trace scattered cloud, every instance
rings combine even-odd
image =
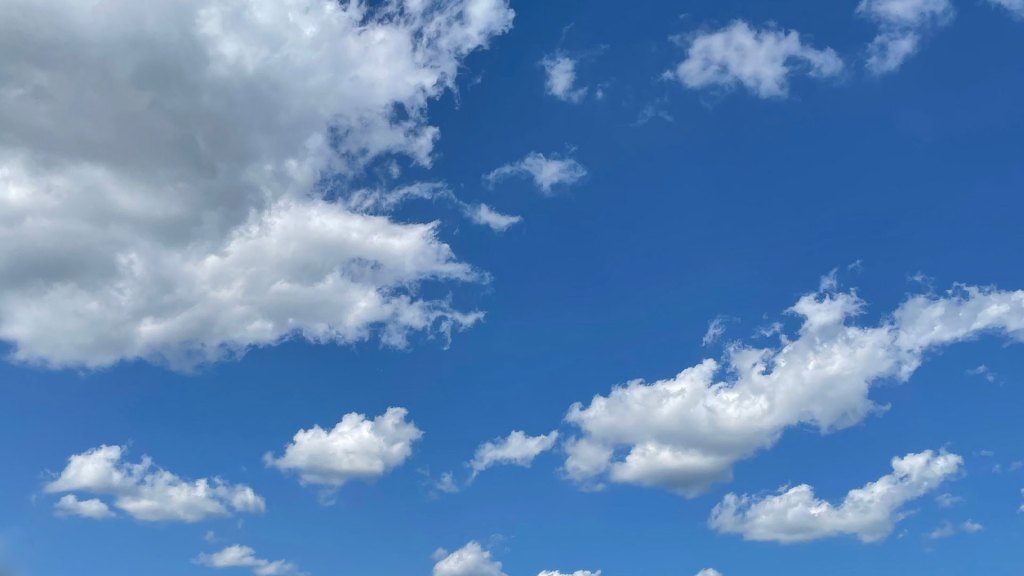
[[[576,86],[576,60],[568,56],[557,54],[543,58],[541,62],[546,74],[545,88],[548,94],[562,101],[573,103],[578,103],[586,96],[589,90],[587,86]]]
[[[538,576],[601,576],[601,571],[578,570],[570,573],[563,573],[559,571],[548,571],[546,570],[539,573]]]
[[[710,322],[708,327],[702,339],[702,346],[706,347],[718,341],[726,332],[726,324],[733,319],[723,316],[718,316]]]
[[[265,511],[265,501],[248,486],[229,484],[218,478],[188,481],[156,466],[147,455],[135,465],[121,460],[127,448],[120,446],[102,446],[70,457],[67,466],[56,479],[45,486],[46,493],[88,493],[112,498],[113,507],[140,521],[166,521],[194,523],[209,518],[230,516],[234,513],[259,513]],[[106,503],[97,499],[81,501],[71,494],[58,501],[56,508],[58,514],[72,514],[96,519],[109,517],[112,513]]]
[[[1024,19],[1024,0],[987,0],[992,4],[1003,8],[1009,11],[1014,16],[1017,18]]]
[[[927,536],[930,539],[943,539],[951,536],[955,533],[955,529],[951,522],[946,521],[934,530],[928,533]]]
[[[251,568],[253,573],[258,576],[276,576],[300,573],[294,564],[283,560],[271,561],[255,557],[255,551],[250,547],[238,545],[233,545],[213,554],[200,554],[194,561],[195,563],[212,568]]]
[[[723,576],[720,572],[712,568],[708,568],[702,570],[695,575],[697,576]]]
[[[297,472],[301,483],[337,488],[354,479],[372,480],[403,464],[412,453],[412,445],[424,435],[413,422],[405,420],[408,414],[406,409],[393,407],[370,421],[362,414],[348,413],[329,431],[315,425],[312,429],[298,431],[279,459],[269,453],[264,456],[265,464],[285,472]]]
[[[811,486],[803,484],[767,497],[741,496],[730,493],[715,507],[709,520],[709,526],[722,533],[741,534],[746,540],[771,541],[785,543],[802,542],[843,535],[854,535],[864,542],[878,541],[888,536],[898,521],[904,517],[901,508],[908,502],[920,497],[959,472],[963,460],[959,455],[929,451],[893,458],[892,463],[893,472],[861,488],[850,491],[840,505],[835,506],[816,497]]]
[[[469,326],[481,318],[442,299],[421,298],[417,287],[426,282],[456,283],[481,279],[438,236],[437,223],[402,223],[336,202],[371,163],[398,155],[428,167],[439,132],[427,119],[429,104],[452,87],[464,58],[510,28],[514,14],[504,0],[427,0],[377,3],[270,0],[203,2],[114,0],[102,11],[76,0],[10,0],[4,8],[19,17],[0,20],[0,35],[11,45],[0,56],[0,233],[6,249],[0,259],[0,340],[12,345],[11,359],[56,368],[99,368],[130,360],[152,361],[183,370],[296,337],[319,343],[352,343],[379,336],[387,346],[403,346],[408,335]]]
[[[971,369],[967,370],[967,374],[982,377],[987,381],[991,383],[995,383],[997,379],[997,376],[987,365],[983,364]]]
[[[927,534],[928,539],[942,539],[950,537],[959,532],[971,534],[984,530],[984,526],[979,523],[969,519],[957,526],[948,521],[943,522],[941,525]]]
[[[883,381],[907,381],[932,350],[986,333],[1001,333],[1018,341],[1024,339],[1024,291],[1010,292],[959,285],[944,296],[913,295],[875,327],[861,327],[850,322],[867,306],[854,292],[821,292],[804,295],[788,310],[803,321],[796,335],[780,334],[780,346],[764,348],[738,343],[729,347],[723,364],[708,358],[671,378],[650,383],[638,379],[614,388],[609,395],[595,395],[587,406],[578,402],[569,409],[565,421],[579,429],[579,436],[567,438],[564,473],[587,488],[601,487],[605,481],[667,488],[689,497],[699,494],[715,483],[731,480],[733,464],[775,444],[786,430],[795,426],[813,426],[824,434],[852,426],[880,409],[868,397],[872,386]]]
[[[938,495],[935,499],[938,505],[943,508],[950,508],[962,502],[963,498],[952,494],[947,492],[942,494]]]
[[[950,0],[861,0],[856,9],[856,13],[875,22],[879,27],[879,33],[868,46],[868,59],[866,64],[869,72],[879,76],[899,69],[905,61],[919,50],[923,41],[934,30],[950,23],[955,18],[955,10]]]
[[[538,455],[553,448],[558,436],[558,432],[554,431],[546,435],[528,436],[522,431],[513,431],[507,437],[484,443],[478,447],[472,460],[468,465],[472,470],[472,478],[491,467],[497,465],[513,465],[523,467],[529,467]]]
[[[492,186],[508,177],[523,177],[530,178],[537,187],[546,195],[551,195],[555,186],[570,186],[577,183],[587,175],[587,171],[580,163],[573,159],[554,156],[550,158],[540,153],[532,152],[520,161],[502,166],[485,175],[484,179]]]
[[[460,490],[459,486],[455,483],[452,472],[443,472],[437,482],[434,484],[434,488],[442,492],[450,494],[459,492]]]
[[[960,529],[967,533],[976,533],[981,531],[985,528],[979,523],[969,519],[961,524]]]
[[[795,73],[804,73],[817,78],[834,77],[843,70],[843,62],[832,48],[817,49],[803,43],[799,33],[770,27],[756,29],[744,21],[736,21],[722,29],[695,35],[690,42],[686,59],[666,76],[679,80],[690,89],[701,89],[713,87],[730,88],[740,85],[762,98],[781,98],[787,96],[790,76]]]
[[[465,207],[465,212],[467,216],[473,223],[487,226],[497,232],[503,232],[512,226],[522,221],[522,217],[518,216],[502,214],[484,203]]]
[[[56,514],[63,517],[74,516],[98,520],[112,518],[116,516],[103,501],[97,499],[79,500],[74,494],[67,494],[60,498],[54,507]]]
[[[483,549],[476,541],[471,541],[458,550],[450,553],[442,549],[437,550],[434,556],[437,561],[433,569],[433,576],[507,576],[502,570],[502,563],[492,559],[490,552]]]

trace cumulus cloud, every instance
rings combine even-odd
[[[469,464],[473,479],[480,473],[495,465],[513,465],[523,467],[529,467],[537,456],[553,447],[558,437],[558,432],[554,431],[546,435],[528,436],[523,431],[513,431],[506,437],[494,441],[486,442],[478,447],[472,460]]]
[[[218,478],[189,481],[156,466],[148,456],[144,456],[139,463],[133,464],[121,460],[126,450],[123,446],[102,446],[71,456],[66,467],[56,479],[45,486],[46,493],[87,493],[111,498],[115,508],[140,521],[171,521],[191,523],[214,517],[225,517],[237,512],[256,513],[265,511],[265,501],[248,486],[230,484]],[[112,515],[106,503],[97,499],[81,501],[71,494],[62,498],[56,505],[56,512],[94,518],[104,518]]]
[[[479,276],[438,237],[437,223],[399,223],[381,215],[371,215],[337,201],[370,163],[396,154],[428,167],[438,131],[427,119],[428,103],[453,86],[462,58],[510,28],[513,15],[505,0],[408,0],[373,4],[316,0],[113,0],[97,6],[72,0],[9,0],[0,7],[0,35],[6,40],[0,67],[0,242],[0,340],[13,345],[13,359],[56,367],[100,367],[138,358],[184,369],[294,337],[322,343],[351,343],[380,334],[385,344],[402,346],[408,334],[470,326],[480,315],[457,310],[447,301],[418,297],[421,283],[475,281]]]
[[[992,4],[1003,8],[1009,11],[1014,16],[1021,19],[1024,19],[1024,0],[987,0]]]
[[[605,481],[666,488],[687,496],[699,494],[715,483],[731,480],[733,464],[775,444],[787,429],[797,426],[815,427],[823,434],[855,425],[878,409],[868,396],[872,386],[882,381],[907,381],[931,350],[988,332],[1001,333],[1019,341],[1024,339],[1024,292],[960,286],[942,296],[928,294],[912,296],[876,326],[858,326],[850,321],[867,306],[854,292],[818,292],[803,296],[788,311],[802,320],[796,335],[781,333],[778,347],[761,347],[736,343],[727,349],[723,364],[708,358],[673,377],[651,383],[635,380],[613,389],[609,395],[596,395],[588,405],[577,403],[567,412],[566,421],[579,429],[580,434],[567,440],[564,473],[587,487],[599,486]]]
[[[404,463],[412,453],[412,445],[424,435],[413,422],[405,420],[408,414],[406,409],[393,407],[370,421],[362,414],[348,413],[329,431],[317,426],[307,430],[299,430],[280,458],[268,453],[264,458],[266,464],[282,471],[298,473],[301,483],[337,488],[354,479],[371,480],[381,476]]]
[[[720,572],[712,568],[702,569],[696,576],[723,576]]]
[[[522,217],[518,216],[502,214],[484,203],[471,206],[466,206],[465,211],[467,216],[473,223],[487,226],[497,232],[503,232],[512,226],[522,221]]]
[[[489,551],[485,550],[475,541],[471,541],[458,550],[450,553],[442,549],[435,552],[436,563],[433,569],[433,576],[507,576],[502,570],[502,563],[492,559]]]
[[[856,9],[856,13],[875,22],[879,27],[879,31],[868,47],[867,67],[870,72],[879,75],[895,71],[911,56],[917,52],[925,38],[934,30],[950,23],[956,15],[951,0],[861,0]]]
[[[562,55],[553,55],[543,59],[541,63],[544,68],[546,75],[545,87],[548,94],[558,99],[566,102],[577,103],[585,97],[588,91],[587,87],[576,87],[576,60],[570,57]]]
[[[548,157],[541,153],[531,152],[522,160],[502,166],[485,175],[485,179],[491,186],[509,177],[521,177],[530,178],[537,187],[546,195],[552,194],[554,186],[570,186],[582,180],[587,174],[587,170],[578,162],[572,158]]]
[[[259,576],[276,576],[290,574],[298,574],[298,568],[293,564],[283,560],[271,561],[255,557],[255,551],[250,547],[238,545],[232,545],[218,552],[211,554],[200,554],[194,561],[195,563],[212,568],[251,568],[253,573]]]
[[[689,88],[698,89],[713,87],[732,88],[740,84],[761,98],[781,98],[788,94],[790,76],[798,71],[820,79],[837,75],[843,70],[843,62],[832,48],[817,49],[803,43],[798,32],[781,30],[771,27],[756,29],[744,21],[737,21],[720,30],[699,34],[693,37],[688,48],[686,59],[666,75],[677,79]]]
[[[60,498],[57,502],[54,507],[56,514],[63,517],[74,516],[98,520],[112,518],[116,516],[103,501],[97,499],[79,500],[74,494],[67,494]]]
[[[811,486],[803,484],[767,497],[729,494],[715,507],[708,524],[718,532],[740,534],[747,540],[793,543],[843,535],[854,535],[864,542],[878,541],[888,536],[898,521],[905,516],[900,510],[907,503],[935,489],[944,481],[958,473],[963,463],[961,456],[943,452],[936,453],[931,450],[892,459],[893,472],[848,493],[842,503],[837,506],[816,497]]]

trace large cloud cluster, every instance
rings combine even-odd
[[[296,335],[317,342],[355,342],[379,333],[386,344],[402,345],[410,331],[448,330],[473,324],[480,315],[455,309],[446,300],[419,298],[417,286],[426,281],[471,281],[480,277],[437,237],[436,223],[401,223],[333,201],[371,160],[395,153],[427,166],[439,131],[425,120],[427,103],[452,85],[462,58],[510,27],[513,14],[504,0],[399,0],[377,3],[313,0],[114,0],[103,2],[9,0],[0,7],[0,69],[0,223],[0,339],[13,345],[13,358],[58,367],[100,367],[131,359],[153,360],[187,368]]]

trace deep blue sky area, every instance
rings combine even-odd
[[[1010,291],[1024,289],[1024,67],[1024,21],[991,1],[955,0],[952,20],[922,25],[920,46],[897,70],[878,75],[866,70],[867,47],[881,26],[857,11],[857,1],[596,2],[511,0],[516,17],[510,30],[460,61],[455,86],[427,104],[425,122],[440,129],[429,168],[395,156],[404,170],[389,185],[443,181],[462,204],[484,204],[523,219],[500,234],[462,218],[459,202],[413,199],[386,216],[397,223],[433,222],[457,259],[488,275],[486,282],[425,280],[406,289],[487,314],[481,322],[450,335],[414,331],[404,349],[383,345],[376,335],[358,342],[316,343],[297,336],[184,371],[158,361],[131,358],[100,368],[6,360],[0,368],[0,572],[12,576],[217,574],[196,558],[234,544],[252,547],[261,559],[287,559],[308,575],[386,576],[431,574],[436,548],[454,550],[476,540],[510,576],[597,569],[605,576],[691,575],[711,566],[722,575],[784,574],[1017,575],[1024,567],[1018,544],[1024,540],[1024,444],[1024,347],[1012,337],[986,332],[923,353],[921,367],[905,382],[888,376],[873,384],[869,397],[881,408],[848,428],[825,433],[802,421],[786,428],[775,444],[735,463],[732,477],[691,498],[660,488],[613,481],[597,492],[564,477],[565,441],[579,431],[564,420],[569,407],[635,379],[665,380],[709,357],[722,361],[733,344],[776,348],[779,337],[757,334],[777,320],[795,338],[801,318],[786,311],[834,270],[838,291],[856,293],[866,304],[851,325],[879,326],[913,293],[943,297],[957,282]],[[964,459],[958,473],[899,508],[892,533],[873,543],[844,533],[797,543],[750,540],[709,527],[709,514],[727,493],[769,495],[784,486],[812,485],[817,497],[838,505],[849,492],[890,473],[892,457],[932,449],[956,453]],[[251,487],[266,500],[266,511],[184,523],[143,521],[123,512],[108,520],[56,516],[48,486],[71,456],[102,445],[127,445],[126,461],[148,457],[185,480],[217,477]],[[331,494],[265,464],[265,453],[281,454],[298,429],[331,428],[348,412],[374,417],[391,407],[404,407],[423,435],[404,462],[376,478],[352,480]],[[805,46],[834,49],[843,71],[819,78],[792,62],[785,95],[763,97],[740,82],[696,87],[664,74],[685,61],[690,44],[741,19],[755,30],[798,31]],[[526,466],[494,466],[454,494],[436,489],[442,472],[464,483],[476,447],[520,429],[532,436],[558,429],[561,441]],[[488,182],[485,175],[532,152],[578,161],[587,175],[544,195],[527,177]],[[576,103],[547,92],[544,59],[556,55],[575,61],[575,83],[590,90]],[[705,346],[701,340],[713,319],[724,318],[725,334]],[[935,500],[944,492],[958,500],[946,508]],[[13,355],[20,342],[7,336],[4,350]],[[250,573],[255,567],[225,568],[223,573]],[[948,522],[955,534],[932,538]],[[983,529],[960,530],[969,520]]]

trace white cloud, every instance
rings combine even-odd
[[[999,6],[1007,10],[1014,16],[1018,18],[1024,19],[1024,0],[988,0],[992,5]]]
[[[105,503],[98,499],[79,500],[74,494],[67,494],[60,498],[54,506],[57,515],[62,516],[75,516],[98,520],[112,518],[116,516]]]
[[[577,103],[585,97],[588,91],[588,87],[576,87],[576,60],[563,55],[555,55],[544,58],[541,63],[546,73],[546,90],[549,95],[566,102]]]
[[[927,536],[930,539],[941,539],[949,537],[955,533],[955,528],[950,522],[946,521],[934,530],[928,533]]]
[[[514,465],[522,467],[529,467],[537,456],[553,447],[558,437],[558,432],[554,431],[546,435],[528,436],[523,431],[513,431],[507,437],[490,442],[486,442],[478,447],[472,460],[469,464],[474,478],[480,473],[489,468],[496,465]]]
[[[960,525],[961,530],[967,533],[976,533],[984,530],[983,525],[970,519],[967,520]]]
[[[522,217],[518,216],[502,214],[485,204],[479,204],[472,206],[466,206],[465,210],[468,217],[474,224],[485,225],[498,232],[503,232],[513,225],[522,221]]]
[[[848,493],[840,505],[835,506],[816,497],[811,486],[803,484],[767,497],[741,496],[730,493],[715,507],[708,524],[718,532],[740,534],[747,540],[785,542],[802,542],[842,535],[854,535],[864,542],[877,541],[886,538],[903,515],[900,510],[905,504],[933,490],[960,470],[963,461],[960,456],[943,452],[937,454],[931,450],[892,459],[893,472]]]
[[[973,534],[981,531],[985,528],[979,523],[969,519],[957,526],[948,521],[943,522],[941,525],[927,534],[928,539],[942,539],[950,537],[954,535],[959,531],[964,533]]]
[[[502,570],[502,563],[491,558],[490,552],[485,550],[475,541],[471,541],[463,547],[449,554],[446,550],[438,550],[434,556],[439,559],[433,569],[433,576],[507,576]]]
[[[436,489],[442,492],[451,494],[459,492],[460,490],[459,486],[455,483],[453,475],[451,472],[443,472],[439,479],[434,485]]]
[[[717,341],[726,332],[726,324],[729,319],[725,317],[719,316],[710,322],[708,327],[702,339],[702,345],[706,347]]]
[[[283,560],[271,561],[255,557],[255,551],[250,547],[238,545],[233,545],[213,554],[201,554],[195,559],[195,563],[212,568],[251,568],[254,574],[258,576],[275,576],[298,573],[298,568],[293,564]]]
[[[708,568],[702,570],[695,575],[697,576],[723,576],[720,572],[712,568]]]
[[[935,499],[939,506],[943,508],[950,508],[963,501],[963,497],[956,496],[950,493],[945,493],[938,495]]]
[[[559,571],[549,571],[545,570],[540,572],[537,576],[601,576],[601,571],[580,570],[569,573],[563,573]]]
[[[197,522],[208,518],[229,516],[235,512],[256,513],[265,511],[265,501],[248,486],[229,484],[218,478],[187,481],[156,466],[147,455],[137,464],[121,461],[126,448],[119,446],[102,446],[70,457],[66,467],[57,478],[45,486],[46,493],[74,493],[79,492],[111,497],[114,507],[141,521],[164,521]],[[106,517],[109,510],[104,503],[97,500],[78,501],[72,494],[72,499],[62,498],[57,505],[58,512],[74,513],[80,515],[87,509],[93,518]]]
[[[370,216],[336,201],[370,162],[396,153],[428,166],[438,131],[427,120],[428,103],[451,87],[464,57],[510,27],[513,14],[504,0],[426,0],[379,3],[308,0],[110,0],[101,9],[75,0],[8,0],[0,8],[0,34],[6,43],[0,62],[0,243],[0,339],[14,345],[13,359],[56,367],[100,367],[139,358],[184,369],[296,336],[316,342],[354,343],[380,333],[387,345],[402,345],[408,333],[467,326],[480,316],[459,312],[446,301],[419,298],[417,286],[426,281],[468,281],[480,278],[437,237],[437,224],[398,223],[383,216]]]
[[[843,62],[832,48],[817,49],[803,43],[798,32],[771,28],[755,29],[743,21],[737,21],[720,30],[696,35],[690,42],[686,59],[668,76],[676,78],[689,88],[698,89],[716,87],[732,88],[740,84],[762,98],[784,97],[788,94],[789,76],[796,72],[804,72],[813,77],[822,78],[839,75],[843,68]]]
[[[532,152],[520,161],[502,166],[485,175],[485,179],[491,186],[509,177],[528,177],[546,195],[552,194],[554,186],[570,186],[582,180],[587,174],[586,169],[574,159],[556,157],[548,158],[542,153]]]
[[[353,479],[372,480],[403,464],[412,452],[412,445],[422,437],[423,433],[410,421],[406,421],[407,409],[391,407],[383,414],[371,420],[358,413],[348,413],[329,431],[316,426],[308,430],[299,430],[279,459],[268,453],[264,458],[267,465],[288,472],[296,472],[303,484],[321,485],[336,488]]]
[[[708,358],[671,378],[650,383],[636,380],[614,388],[608,396],[595,395],[588,406],[577,402],[567,413],[566,422],[578,427],[581,435],[566,442],[565,474],[587,487],[600,486],[603,480],[666,488],[688,496],[699,494],[713,484],[731,479],[733,464],[775,444],[786,430],[795,426],[815,427],[823,434],[855,425],[879,409],[869,398],[870,387],[882,381],[907,381],[931,350],[989,332],[1000,332],[1018,340],[1024,339],[1024,291],[1011,292],[960,286],[944,296],[920,295],[911,297],[875,327],[860,327],[849,321],[864,310],[865,304],[854,292],[813,293],[801,297],[789,311],[803,320],[797,335],[780,334],[781,343],[775,348],[763,348],[737,343],[728,348],[723,364]]]
[[[895,71],[903,64],[905,60],[917,52],[926,36],[935,29],[946,25],[952,21],[955,15],[955,11],[950,0],[861,0],[856,9],[858,14],[874,21],[879,27],[879,33],[868,46],[868,54],[867,67],[870,72],[879,75]]]

